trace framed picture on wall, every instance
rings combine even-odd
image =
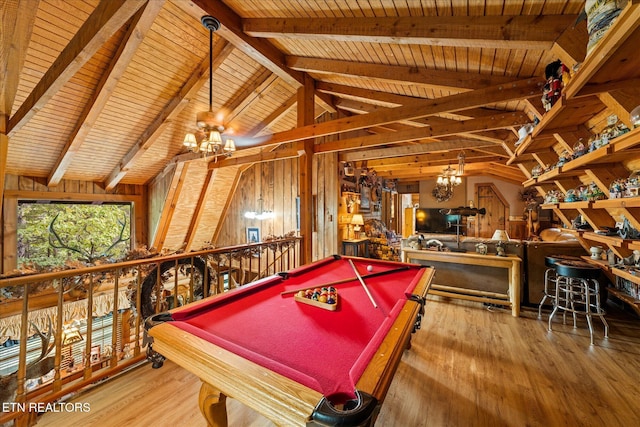
[[[247,237],[247,242],[250,243],[255,243],[260,242],[260,231],[259,227],[247,227],[246,231]]]
[[[90,358],[90,363],[96,363],[100,361],[101,359],[101,347],[100,345],[96,345],[91,347]]]
[[[371,188],[366,186],[362,186],[360,192],[360,204],[359,208],[360,210],[365,212],[369,212],[371,208]]]

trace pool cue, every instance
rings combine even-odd
[[[378,306],[370,292],[362,277],[359,273],[352,260],[348,259],[349,262],[357,277],[365,291],[372,303],[374,307],[374,308],[378,308]]]
[[[285,295],[295,293],[309,289],[326,287],[333,286],[357,280],[357,277],[351,277],[319,285],[310,287],[309,286],[302,288],[291,290],[281,292],[281,295]],[[362,277],[363,279],[376,277],[405,270],[406,270],[410,267],[407,266],[397,268],[379,272],[368,274]]]

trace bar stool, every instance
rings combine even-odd
[[[604,337],[608,338],[608,323],[604,317],[606,313],[601,307],[600,298],[600,289],[598,279],[601,272],[599,268],[582,261],[563,260],[555,263],[556,278],[555,285],[555,306],[549,318],[549,331],[552,331],[552,320],[558,310],[563,310],[563,323],[566,323],[566,312],[572,313],[574,326],[576,329],[576,314],[582,314],[586,316],[590,334],[590,341],[593,346],[593,333],[592,316],[599,316],[604,326]]]
[[[544,285],[543,296],[539,304],[539,311],[538,318],[542,319],[542,307],[548,298],[554,307],[556,305],[555,296],[555,285],[557,276],[555,266],[556,263],[564,260],[575,261],[580,261],[579,257],[568,255],[551,255],[545,257],[545,265],[547,268],[544,274]]]

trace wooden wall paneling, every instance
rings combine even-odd
[[[273,197],[269,206],[273,211],[275,215],[272,225],[273,235],[278,236],[282,236],[285,231],[284,227],[285,223],[285,217],[286,213],[285,208],[285,200],[288,196],[289,191],[284,180],[283,161],[275,161],[270,163],[272,164],[272,181],[271,185]]]
[[[162,210],[158,221],[158,225],[153,236],[152,245],[157,251],[162,249],[169,224],[173,215],[175,204],[184,182],[184,176],[186,175],[187,163],[180,163],[176,165],[175,173],[171,177],[171,182],[165,199],[162,205]]]
[[[17,268],[17,256],[16,252],[17,244],[17,212],[18,200],[14,197],[5,198],[3,203],[2,218],[2,272],[7,273]]]
[[[150,241],[155,238],[156,232],[163,209],[171,184],[174,175],[176,171],[176,164],[171,164],[148,185],[148,212],[147,231]]]
[[[224,227],[227,219],[231,217],[235,224],[239,223],[243,217],[244,212],[237,209],[234,210],[234,199],[239,190],[241,181],[245,171],[247,170],[247,166],[236,168],[233,179],[228,185],[229,189],[229,193],[224,203],[224,207],[216,212],[215,221],[215,229],[211,235],[209,241],[213,244],[219,241],[220,237],[225,231]],[[240,226],[236,225],[234,229],[237,236]],[[245,242],[244,238],[241,240],[234,240],[237,242]],[[214,206],[217,200],[213,200]],[[218,170],[216,177],[220,171]]]
[[[180,190],[176,194],[175,204],[173,207],[173,213],[170,218],[165,238],[161,247],[172,250],[175,250],[184,248],[190,223],[200,196],[201,190],[208,172],[208,163],[198,160],[189,162],[188,166],[183,169],[183,178],[184,184],[180,186]]]

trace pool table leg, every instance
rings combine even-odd
[[[199,407],[209,426],[214,427],[227,427],[228,423],[226,407],[226,396],[216,388],[205,382],[203,382],[199,393]]]

